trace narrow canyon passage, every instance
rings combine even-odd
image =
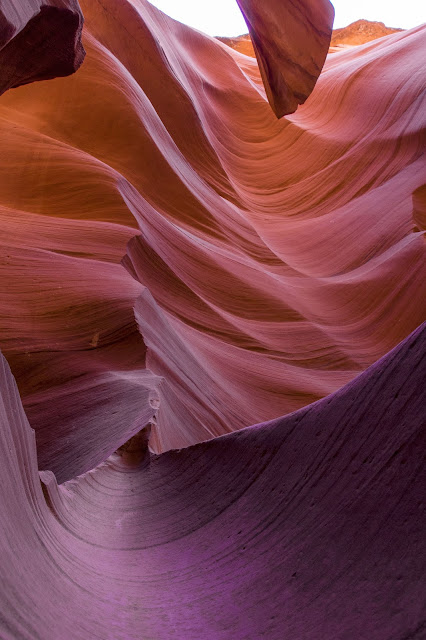
[[[426,284],[424,124],[424,25],[355,46],[333,44],[333,8],[328,0],[239,0],[257,59],[174,20],[144,0],[12,0],[0,5],[0,502],[0,640],[420,640],[424,635],[424,487]]]

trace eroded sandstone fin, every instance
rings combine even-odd
[[[16,10],[16,4],[9,1],[2,3],[0,7],[0,95],[9,89],[40,80],[45,80],[72,74],[79,68],[85,58],[85,52],[81,42],[81,35],[83,24],[83,17],[77,0],[37,0],[31,4],[22,2],[23,6]]]
[[[334,9],[329,0],[301,0],[289,1],[271,0],[260,2],[256,0],[237,0],[248,27],[269,103],[278,118],[295,112],[298,106],[304,103],[312,92],[326,59],[331,39],[334,16]]]

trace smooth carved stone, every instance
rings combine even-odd
[[[81,35],[83,24],[83,17],[77,0],[33,0],[17,3],[12,0],[6,0],[0,4],[0,94],[11,88],[39,80],[45,80],[72,74],[78,69],[84,60],[85,52],[81,42]]]
[[[278,118],[296,111],[297,107],[305,102],[312,92],[326,59],[331,39],[334,16],[334,9],[329,0],[270,0],[266,3],[255,0],[237,0],[249,29],[269,103]]]
[[[422,578],[425,564],[422,536],[425,528],[424,487],[426,324],[387,355],[339,391],[295,413],[190,447],[150,457],[144,465],[129,465],[114,455],[90,472],[59,487],[51,471],[38,474],[34,437],[26,419],[15,384],[4,359],[0,356],[0,633],[1,640],[83,640],[99,638],[114,640],[273,640],[420,639],[424,630]]]
[[[420,187],[424,183],[421,98],[424,80],[418,71],[425,45],[426,27],[398,33],[329,58],[310,98],[294,115],[277,120],[267,101],[257,63],[216,40],[168,18],[147,2],[138,2],[138,10],[126,0],[81,0],[87,57],[79,72],[68,78],[29,84],[5,93],[0,100],[0,281],[8,284],[0,299],[0,344],[17,379],[26,412],[36,434],[40,468],[52,470],[61,483],[95,467],[153,418],[152,396],[157,386],[162,406],[149,445],[156,452],[182,447],[296,410],[337,390],[401,341],[424,320],[426,242],[421,230]],[[136,308],[139,333],[133,309],[143,283],[147,290]],[[119,265],[131,238],[125,263],[135,280]]]

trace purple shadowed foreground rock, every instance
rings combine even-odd
[[[3,640],[131,640],[259,640],[344,640],[355,639],[382,640],[424,637],[424,512],[422,508],[426,406],[424,397],[426,324],[422,326],[390,353],[336,393],[290,415],[184,449],[155,456],[147,453],[144,433],[92,471],[58,487],[52,472],[37,473],[34,435],[27,422],[15,384],[5,361],[0,365],[0,635]]]
[[[39,80],[43,80],[69,75],[75,72],[83,62],[85,54],[81,41],[81,35],[83,24],[83,17],[77,0],[33,0],[17,3],[13,0],[3,0],[0,4],[0,94],[8,89]]]

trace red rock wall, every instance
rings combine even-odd
[[[2,95],[0,110],[3,144],[1,201],[3,214],[2,269],[8,292],[0,301],[2,334],[0,344],[12,364],[32,426],[36,429],[41,467],[53,469],[61,481],[97,464],[125,440],[115,427],[115,412],[125,409],[129,436],[137,429],[141,397],[151,397],[152,381],[139,376],[145,365],[145,351],[131,309],[142,288],[118,264],[139,224],[141,236],[131,242],[126,265],[154,297],[148,306],[138,305],[138,322],[149,345],[148,366],[165,380],[161,394],[163,405],[153,443],[157,450],[184,446],[227,431],[230,420],[238,428],[292,411],[336,390],[403,339],[424,319],[424,238],[413,218],[413,195],[423,182],[420,103],[422,80],[417,61],[423,45],[424,29],[407,31],[328,60],[311,98],[297,113],[278,122],[267,103],[256,64],[215,41],[169,19],[143,2],[138,9],[125,2],[104,5],[84,2],[86,62],[75,76],[22,87]],[[189,364],[184,373],[171,355],[179,340]],[[79,413],[75,412],[74,380],[78,380]],[[99,420],[104,420],[107,437],[101,435]],[[198,388],[200,369],[206,384]]]
[[[295,114],[278,120],[272,109],[286,84],[260,71],[255,61],[170,19],[143,0],[83,0],[85,62],[75,75],[18,87],[0,97],[0,277],[0,346],[11,366],[18,388],[3,358],[0,362],[0,631],[1,640],[175,640],[290,640],[420,638],[423,631],[421,576],[424,572],[421,465],[424,445],[424,327],[416,330],[425,318],[425,240],[423,138],[423,52],[426,29],[420,27],[328,58],[312,94]],[[274,66],[279,62],[278,50],[267,45],[261,55]]]

